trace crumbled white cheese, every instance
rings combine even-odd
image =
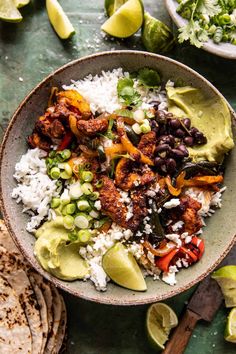
[[[178,234],[167,234],[166,237],[167,238],[175,243],[176,243],[177,247],[181,247],[182,243],[181,238],[180,240],[180,235]]]
[[[162,276],[162,280],[166,283],[172,286],[173,286],[177,283],[176,279],[175,274],[174,272],[170,272],[166,273],[164,272]]]
[[[129,245],[127,245],[128,250],[133,254],[136,259],[142,258],[140,257],[144,254],[143,247],[139,244],[135,242],[131,242],[133,243]]]
[[[98,200],[96,202],[95,200],[94,206],[97,210],[101,210],[101,202],[102,201]]]
[[[106,291],[107,280],[107,276],[101,264],[100,265],[100,261],[99,257],[95,257],[89,261],[90,271],[90,278],[93,282],[94,283],[97,290],[102,291]]]
[[[189,267],[189,263],[183,258],[182,259],[182,263],[185,268],[188,268]]]
[[[180,221],[176,222],[176,223],[172,225],[172,230],[175,232],[182,228],[184,224],[184,222],[183,221]]]
[[[179,198],[172,198],[172,199],[165,203],[164,203],[163,207],[167,209],[170,209],[175,207],[179,205],[180,205],[180,201]]]

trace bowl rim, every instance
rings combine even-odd
[[[236,242],[236,234],[234,234],[227,248],[220,254],[218,259],[205,270],[204,272],[187,284],[177,288],[172,287],[163,295],[151,295],[144,299],[138,299],[134,298],[131,300],[121,299],[115,299],[111,296],[99,296],[101,294],[98,291],[98,297],[91,295],[81,294],[79,289],[73,289],[64,281],[53,276],[42,268],[37,261],[35,257],[32,257],[26,252],[19,239],[16,235],[11,225],[11,221],[9,218],[2,191],[2,185],[0,182],[0,208],[7,228],[12,238],[30,265],[44,277],[59,288],[77,297],[87,300],[99,303],[111,305],[124,305],[128,306],[137,305],[141,305],[163,300],[179,294],[185,291],[205,278],[225,257],[234,245]],[[185,70],[189,71],[195,76],[207,84],[217,95],[225,100],[229,108],[233,121],[236,121],[236,114],[231,106],[221,93],[206,79],[196,71],[185,65],[173,59],[164,56],[143,51],[125,50],[101,52],[81,57],[65,64],[52,72],[36,85],[20,103],[12,116],[5,131],[3,140],[0,147],[0,176],[1,174],[3,157],[7,140],[16,120],[18,115],[30,99],[43,85],[57,74],[72,66],[77,65],[82,62],[92,59],[96,59],[96,57],[117,56],[124,54],[135,55],[141,55],[154,58],[175,64]]]
[[[210,53],[221,57],[227,59],[235,60],[236,58],[236,46],[230,43],[226,43],[216,44],[210,39],[208,41],[203,43],[202,47],[198,49],[202,49]],[[165,6],[171,18],[178,28],[179,28],[185,25],[188,21],[181,17],[176,11],[177,5],[178,5],[176,0],[164,0]],[[234,48],[235,46],[235,50],[231,52],[228,50],[226,51],[221,47],[226,45],[230,47],[228,48]]]

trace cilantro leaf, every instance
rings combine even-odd
[[[126,77],[118,80],[117,87],[118,98],[119,98],[121,102],[128,106],[133,105],[139,105],[141,102],[140,98],[140,94],[134,89],[134,81],[130,78]]]
[[[192,45],[194,45],[199,48],[202,46],[202,42],[200,40],[203,38],[208,38],[207,33],[205,33],[203,29],[200,26],[198,22],[199,21],[194,21],[193,19],[189,19],[191,20],[184,26],[180,28],[179,29],[179,33],[180,33],[178,37],[179,41],[179,43],[183,43],[184,41],[189,40]]]
[[[218,3],[218,0],[199,0],[197,6],[197,11],[201,13],[202,14],[209,15],[207,16],[212,17],[219,14],[221,12],[221,8]]]
[[[156,71],[152,69],[150,69],[146,67],[147,68],[140,69],[138,72],[138,77],[137,77],[140,82],[140,83],[149,88],[155,88],[159,87],[161,83],[161,79],[159,73]]]

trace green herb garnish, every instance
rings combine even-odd
[[[127,106],[137,106],[141,104],[140,94],[134,89],[134,82],[131,78],[125,77],[127,78],[122,78],[118,80],[117,87],[117,91],[119,100]]]
[[[156,71],[152,69],[150,69],[146,67],[146,68],[141,69],[138,71],[138,75],[137,77],[139,81],[142,85],[146,86],[149,88],[155,88],[159,87],[161,83],[161,79],[159,73]]]

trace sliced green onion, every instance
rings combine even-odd
[[[142,133],[140,126],[138,123],[136,123],[132,125],[132,128],[135,133],[139,135],[140,134]]]
[[[78,231],[78,235],[79,241],[83,243],[87,243],[89,242],[91,237],[91,232],[87,229],[83,229],[85,230],[80,230]]]
[[[150,125],[145,123],[146,124],[143,124],[140,126],[141,132],[145,134],[146,133],[150,132],[151,130],[151,129]]]
[[[82,189],[81,191],[81,186],[79,182],[76,182],[72,184],[69,187],[69,194],[71,198],[71,199],[75,200],[80,198],[83,194]]]
[[[95,183],[95,187],[99,189],[100,188],[103,186],[103,180],[99,180]]]
[[[65,171],[68,175],[72,175],[72,171],[73,173],[71,166],[67,163],[65,163],[64,166]]]
[[[91,207],[88,201],[86,200],[79,200],[77,203],[77,205],[78,209],[82,211],[86,211],[91,209]]]
[[[48,158],[54,158],[56,156],[56,152],[57,151],[54,150],[50,151],[50,152],[48,156],[50,157]]]
[[[92,218],[97,219],[98,219],[100,215],[97,211],[93,210],[92,211],[91,210],[89,214]]]
[[[71,203],[69,205],[68,203],[65,207],[66,211],[66,215],[71,215],[75,213],[76,209],[76,205]]]
[[[97,191],[93,192],[89,195],[89,199],[93,201],[97,200],[99,197],[99,192],[95,192]]]
[[[53,209],[57,208],[60,204],[61,203],[60,198],[52,198],[51,204],[50,204]]]
[[[70,179],[71,178],[71,174],[70,176],[66,171],[64,171],[60,173],[60,177],[63,179]]]
[[[72,242],[77,240],[78,239],[78,235],[74,232],[72,232],[68,234],[68,237],[71,242],[72,240]]]
[[[57,167],[53,167],[52,169],[51,167],[50,174],[51,178],[54,179],[58,179],[60,176],[60,169]]]
[[[145,114],[143,110],[139,109],[137,110],[133,113],[133,117],[136,122],[141,123],[142,123],[145,118]]]
[[[60,197],[61,203],[63,205],[69,204],[71,200],[67,189],[65,189]]]
[[[103,224],[104,226],[104,222],[105,223],[110,219],[106,217],[105,218],[98,220],[97,219],[94,223],[94,228],[100,228]]]
[[[93,188],[91,184],[89,183],[85,183],[81,185],[81,191],[84,193],[82,194],[89,195],[93,192]]]
[[[71,151],[68,149],[66,149],[60,152],[61,157],[65,160],[69,159],[71,155]]]
[[[89,226],[90,220],[91,222],[91,217],[88,215],[83,213],[79,213],[81,214],[77,215],[74,221],[74,223],[78,228],[83,229],[87,229]]]
[[[83,171],[81,174],[81,179],[85,182],[90,182],[92,181],[94,176],[92,172],[90,171]]]
[[[66,229],[72,229],[74,225],[74,219],[71,215],[67,215],[65,216],[64,216],[63,220],[63,224]]]

